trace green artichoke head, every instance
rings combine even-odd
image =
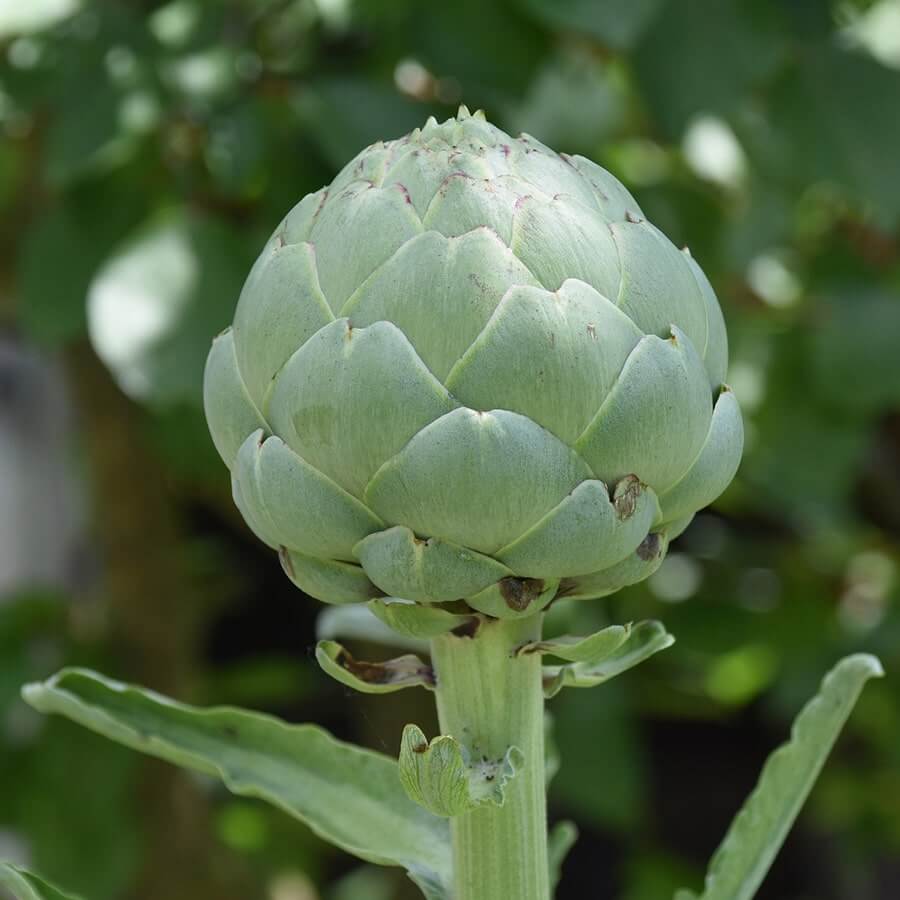
[[[204,399],[211,434],[232,475],[234,499],[252,531],[280,553],[285,571],[305,593],[334,604],[387,596],[428,604],[463,600],[473,609],[495,616],[528,615],[558,596],[599,597],[646,577],[660,564],[671,539],[728,485],[739,463],[744,435],[738,404],[724,384],[728,340],[714,291],[694,260],[649,223],[628,191],[609,172],[583,157],[559,155],[528,136],[512,137],[462,108],[458,117],[364,149],[327,187],[302,199],[279,225],[248,276],[231,326],[213,342],[206,369]]]

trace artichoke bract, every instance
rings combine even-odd
[[[739,462],[744,434],[737,401],[724,383],[728,341],[716,296],[696,262],[647,221],[631,194],[610,173],[584,157],[559,155],[527,135],[514,138],[462,108],[458,117],[364,149],[327,187],[302,199],[277,228],[248,276],[231,326],[214,341],[206,367],[203,401],[214,443],[232,474],[234,499],[249,526],[262,541],[279,551],[286,573],[305,593],[331,604],[388,596],[429,605],[464,600],[472,609],[498,617],[529,615],[559,596],[597,598],[644,578],[658,567],[671,540],[730,483]]]

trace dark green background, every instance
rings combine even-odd
[[[719,293],[732,341],[730,380],[745,410],[748,450],[734,486],[676,542],[660,575],[611,599],[555,611],[557,627],[572,630],[649,616],[662,618],[679,642],[640,670],[604,688],[561,695],[552,706],[564,766],[552,787],[552,816],[577,820],[583,836],[570,857],[559,898],[661,900],[680,884],[698,885],[702,868],[765,758],[826,669],[843,653],[866,649],[881,655],[890,676],[870,686],[760,897],[764,900],[889,900],[900,896],[900,249],[900,13],[898,3],[708,0],[454,0],[265,0],[85,1],[70,16],[25,30],[23,9],[36,18],[48,0],[0,2],[0,433],[26,440],[35,417],[34,451],[57,448],[84,513],[61,571],[17,584],[0,599],[0,847],[91,900],[315,900],[381,900],[414,896],[400,874],[359,869],[279,813],[225,795],[220,787],[133,756],[61,721],[41,721],[17,699],[18,685],[66,662],[91,665],[190,701],[253,705],[395,753],[404,721],[434,727],[428,696],[411,692],[380,699],[353,697],[320,674],[309,654],[319,607],[292,588],[231,507],[226,471],[214,454],[199,409],[201,370],[211,337],[229,322],[244,273],[282,214],[368,143],[454,113],[459,102],[484,109],[496,124],[605,164],[633,190],[649,218],[700,261]],[[49,406],[27,386],[33,368],[65,389],[63,402]],[[60,540],[51,518],[23,552],[38,561]],[[7,543],[46,497],[0,516]]]

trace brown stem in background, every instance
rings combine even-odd
[[[83,344],[68,351],[67,363],[78,409],[92,508],[92,526],[102,559],[101,579],[109,618],[108,640],[121,660],[121,672],[109,673],[185,700],[189,698],[197,634],[208,605],[188,573],[184,529],[178,515],[176,502],[157,460],[147,451],[141,427],[141,412],[119,390],[89,347]],[[156,760],[142,760],[136,801],[143,833],[144,859],[128,900],[245,900],[260,893],[242,862],[213,839],[208,799],[184,772]]]

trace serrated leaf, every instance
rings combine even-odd
[[[383,662],[373,663],[358,661],[339,643],[331,641],[320,641],[316,648],[316,659],[323,671],[339,682],[353,689],[365,693],[382,694],[418,686],[433,690],[435,681],[433,670],[418,657],[410,654]]]
[[[594,687],[639,664],[657,652],[674,644],[674,637],[667,632],[661,623],[654,621],[644,621],[633,627],[626,638],[617,648],[610,652],[604,641],[597,640],[598,654],[595,658],[571,663],[565,666],[544,667],[544,691],[547,698],[552,698],[564,687]],[[579,644],[569,645],[569,652]],[[600,633],[586,640],[597,639]]]
[[[473,758],[467,749],[451,736],[442,734],[429,742],[418,725],[410,724],[405,727],[402,738],[399,764],[400,778],[409,797],[424,808],[439,816],[448,817],[461,814],[486,804],[502,806],[505,800],[504,791],[506,785],[524,765],[523,753],[516,747],[510,747],[503,758],[491,760]]]
[[[45,682],[28,685],[23,692],[25,699],[40,712],[61,714],[120,743],[165,760],[221,778],[232,793],[263,799],[303,822],[324,839],[362,859],[382,865],[402,865],[417,877],[436,885],[449,884],[451,871],[449,833],[446,823],[417,806],[405,795],[399,780],[397,763],[383,755],[342,742],[315,725],[291,725],[269,716],[226,707],[202,709],[182,704],[141,688],[117,682],[86,670],[66,669]]]
[[[9,863],[0,863],[0,887],[9,891],[15,900],[78,900],[74,895],[66,894],[34,874],[24,869]]]
[[[756,893],[795,820],[865,684],[870,678],[883,676],[883,670],[877,658],[866,654],[855,654],[840,661],[823,680],[820,691],[802,710],[793,725],[790,740],[774,752],[766,762],[757,785],[735,818],[710,863],[703,892],[698,899],[685,890],[676,894],[675,900],[750,900]]]

